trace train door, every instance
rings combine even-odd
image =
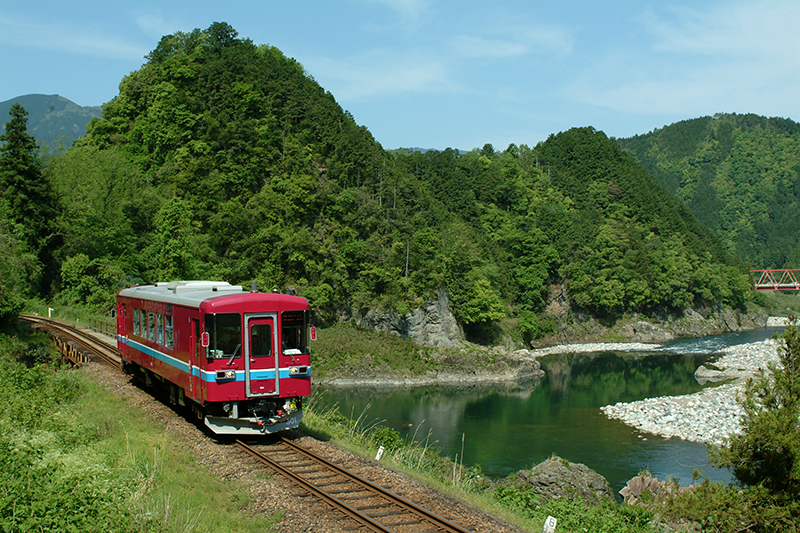
[[[279,395],[278,344],[276,327],[277,321],[277,314],[268,314],[270,315],[245,316],[245,379],[246,395],[250,397],[267,396]]]
[[[202,400],[200,386],[202,382],[200,378],[201,368],[201,354],[204,350],[201,344],[200,327],[198,319],[191,319],[190,346],[190,397]]]
[[[117,339],[118,351],[121,357],[125,362],[127,359],[127,305],[119,301],[117,312]]]

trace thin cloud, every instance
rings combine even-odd
[[[557,25],[537,24],[522,24],[515,21],[506,23],[500,22],[489,25],[489,29],[482,30],[482,35],[465,34],[457,35],[450,40],[450,45],[457,56],[468,58],[508,58],[525,56],[531,54],[548,54],[558,57],[564,57],[573,51],[574,37],[571,31],[566,28]]]
[[[113,59],[141,59],[148,51],[138,46],[125,42],[117,37],[111,36],[82,27],[81,28],[67,27],[62,24],[46,24],[0,16],[0,41],[7,45],[36,48],[55,51]]]
[[[729,3],[716,5],[714,9],[674,11],[658,16],[650,12],[639,19],[652,38],[649,46],[634,50],[610,49],[605,52],[604,59],[596,63],[570,84],[568,93],[580,101],[625,113],[647,114],[664,113],[688,115],[709,114],[720,111],[752,112],[768,114],[785,113],[787,108],[796,108],[796,88],[800,83],[800,41],[795,32],[800,16],[800,8],[785,2],[751,4]]]
[[[480,37],[463,35],[455,37],[451,41],[451,45],[456,52],[456,55],[467,58],[499,58],[512,57],[526,55],[530,49],[527,45],[517,42],[501,39],[491,39]]]
[[[395,95],[405,93],[439,93],[457,90],[457,86],[450,80],[447,67],[440,61],[411,55],[396,57],[380,52],[375,52],[347,61],[339,61],[328,58],[320,58],[304,62],[304,66],[309,70],[320,83],[342,100],[355,100],[388,95]]]
[[[135,19],[138,27],[145,34],[159,37],[176,33],[176,29],[175,26],[165,22],[162,16],[151,14],[144,14],[140,15],[137,15]]]
[[[414,20],[419,18],[428,11],[428,3],[424,0],[365,0],[368,2],[382,4],[400,14],[405,18]]]
[[[797,27],[800,22],[800,7],[795,3],[774,1],[744,4],[728,4],[712,9],[691,9],[675,12],[675,20],[671,20],[648,13],[643,18],[644,23],[656,40],[654,47],[655,51],[710,55],[747,56],[769,54],[780,54],[790,51],[796,57],[800,43]]]

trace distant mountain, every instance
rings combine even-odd
[[[28,112],[28,132],[41,144],[47,144],[62,142],[68,146],[86,132],[86,127],[93,117],[101,117],[103,109],[99,106],[84,107],[58,95],[31,94],[14,98],[0,103],[0,122],[4,127],[9,118],[8,112],[15,103],[22,105]]]
[[[719,114],[679,122],[647,133],[618,141],[662,186],[681,200],[698,220],[717,233],[726,246],[754,268],[800,268],[800,124],[785,118],[769,118],[752,114]]]

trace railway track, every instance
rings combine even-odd
[[[106,363],[121,370],[121,360],[117,353],[116,346],[111,346],[87,332],[69,324],[58,320],[31,315],[19,315],[21,320],[31,323],[34,328],[49,332],[53,338],[59,351],[62,355],[62,359],[78,366],[89,360],[91,356],[96,356]]]
[[[261,463],[290,480],[306,492],[344,515],[354,523],[350,529],[378,532],[409,533],[470,533],[468,530],[437,515],[285,439],[281,439],[266,455],[241,441],[236,442],[237,447]],[[78,366],[95,356],[115,369],[121,369],[121,361],[114,347],[88,332],[61,321],[30,315],[20,315],[20,319],[30,323],[36,328],[49,332],[54,339],[63,358]]]
[[[443,533],[470,533],[466,529],[411,502],[285,439],[281,439],[266,455],[241,441],[236,441],[236,445],[247,454],[287,478],[311,494],[359,524],[360,529],[376,532]]]

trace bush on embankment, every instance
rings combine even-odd
[[[121,398],[95,384],[82,373],[48,361],[52,349],[49,337],[0,334],[0,373],[4,378],[0,393],[0,531],[41,532],[179,532],[224,531],[251,532],[268,530],[274,519],[254,517],[240,510],[248,504],[249,497],[211,476],[167,434]]]

